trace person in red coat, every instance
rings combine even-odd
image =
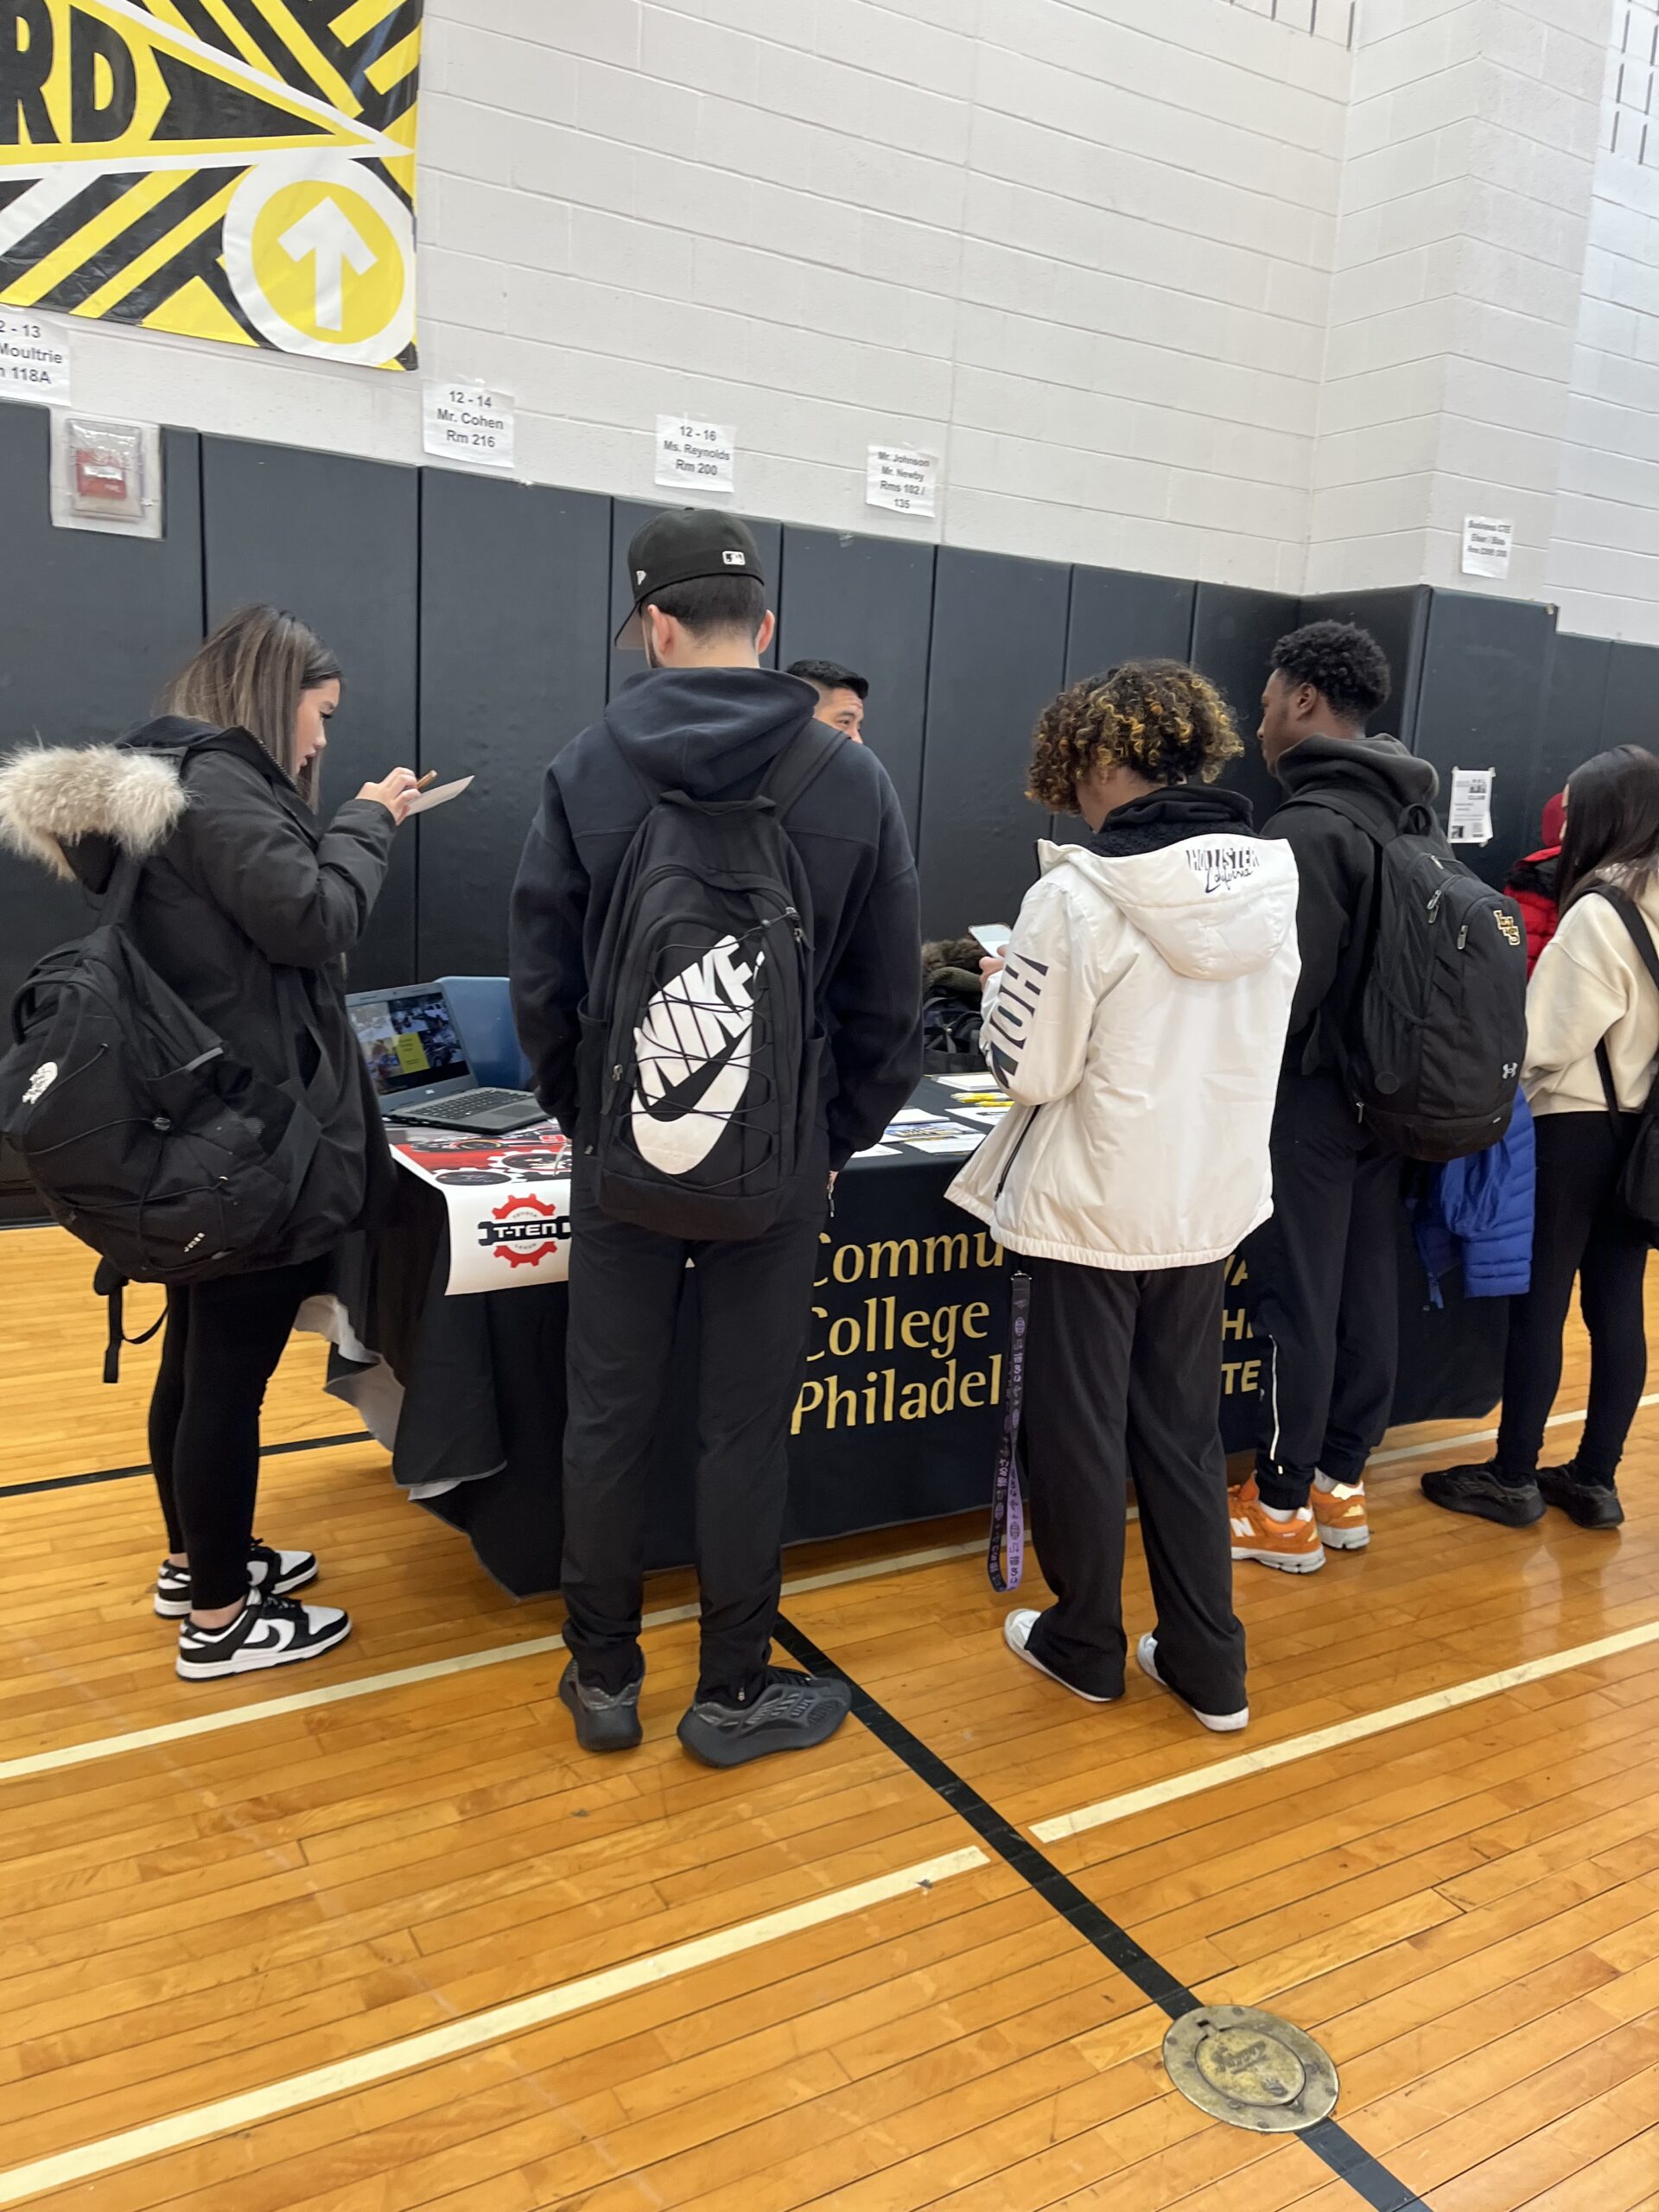
[[[1541,825],[1542,848],[1517,862],[1504,886],[1505,892],[1521,906],[1527,934],[1527,958],[1529,979],[1542,950],[1554,933],[1559,918],[1556,879],[1566,815],[1566,794],[1564,791],[1549,798],[1543,810]]]

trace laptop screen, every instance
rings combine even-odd
[[[442,989],[432,985],[352,997],[349,1014],[375,1090],[382,1098],[399,1097],[437,1085],[470,1078],[471,1071],[457,1027]]]

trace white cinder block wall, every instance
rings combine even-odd
[[[1659,29],[1659,0],[428,0],[421,165],[423,371],[489,380],[517,395],[521,475],[650,499],[655,416],[677,410],[736,428],[739,506],[791,520],[1292,590],[1459,579],[1458,530],[1465,511],[1512,515],[1518,531],[1511,592],[1561,594],[1569,626],[1659,639],[1659,120],[1651,159],[1607,146],[1627,16]],[[419,381],[77,324],[76,399],[90,407],[410,463],[420,459]],[[945,483],[937,524],[895,518],[863,504],[866,447],[896,441],[938,450]]]

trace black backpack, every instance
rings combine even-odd
[[[752,800],[710,803],[641,780],[652,803],[623,862],[609,906],[583,1020],[582,1146],[596,1165],[596,1203],[612,1218],[688,1240],[743,1240],[771,1228],[811,1145],[818,1109],[822,1039],[814,1014],[811,898],[802,863],[783,827],[786,813],[847,740],[815,721],[788,745]]]
[[[101,899],[97,925],[85,937],[44,957],[16,994],[11,1010],[12,1048],[0,1058],[0,1130],[16,1147],[54,1218],[102,1256],[98,1288],[112,1300],[111,1363],[120,1342],[118,1291],[125,1280],[176,1286],[247,1270],[277,1251],[321,1135],[298,1064],[299,1033],[322,1044],[298,972],[278,969],[278,990],[290,1003],[289,1076],[279,1086],[238,1059],[143,958],[127,928],[143,863],[124,855]]]
[[[1476,1153],[1503,1138],[1511,1116],[1526,1039],[1526,937],[1519,911],[1510,899],[1491,888],[1454,856],[1429,808],[1418,804],[1404,809],[1393,829],[1382,827],[1362,803],[1325,792],[1290,802],[1331,808],[1366,832],[1377,845],[1371,926],[1363,979],[1344,1033],[1332,1039],[1349,1092],[1364,1123],[1384,1145],[1410,1159],[1439,1164]]]
[[[1619,1194],[1627,1209],[1648,1232],[1649,1243],[1659,1245],[1659,1082],[1657,1078],[1639,1115],[1621,1174]],[[1627,894],[1610,885],[1598,883],[1586,887],[1589,893],[1605,899],[1619,915],[1649,975],[1659,987],[1659,955],[1644,918]],[[1605,1038],[1597,1044],[1596,1055],[1605,1100],[1622,1147],[1626,1141],[1625,1121],[1619,1106]]]

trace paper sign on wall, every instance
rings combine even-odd
[[[1512,520],[1472,516],[1465,518],[1461,567],[1462,574],[1500,579],[1506,578],[1510,572],[1515,525]]]
[[[692,422],[677,416],[659,415],[657,418],[655,481],[658,485],[729,493],[734,490],[735,432],[731,427]]]
[[[1491,841],[1493,833],[1491,808],[1496,772],[1453,770],[1450,798],[1448,838],[1451,843],[1483,845]]]
[[[0,311],[0,397],[66,405],[70,400],[70,364],[67,346],[51,327],[31,315]]]
[[[938,467],[938,455],[905,448],[873,445],[868,448],[867,505],[899,512],[932,518],[936,513]]]
[[[432,381],[423,386],[423,443],[427,454],[468,465],[510,470],[514,465],[516,419],[512,403],[490,386]]]

